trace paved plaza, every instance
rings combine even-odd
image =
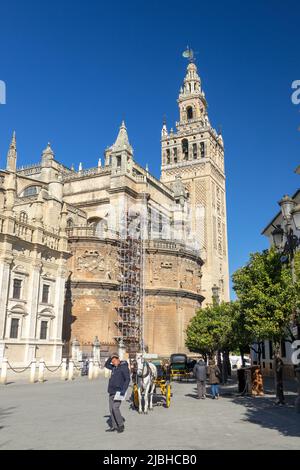
[[[171,407],[167,409],[157,404],[152,412],[147,415],[140,415],[130,407],[130,402],[122,403],[122,412],[126,420],[126,429],[124,434],[106,433],[107,408],[107,380],[103,377],[90,382],[86,377],[81,377],[72,382],[61,382],[57,379],[40,384],[13,383],[0,387],[0,449],[7,449],[158,449],[300,449],[300,415],[296,414],[292,405],[295,397],[294,391],[288,394],[286,406],[278,407],[274,405],[274,397],[271,393],[259,398],[238,397],[234,382],[222,388],[222,398],[218,401],[208,398],[204,400],[196,400],[195,383],[172,383],[173,394]]]
[[[157,404],[152,412],[147,415],[139,415],[127,402],[122,405],[122,411],[126,421],[126,430],[124,434],[106,433],[107,407],[107,380],[103,377],[90,382],[86,377],[81,377],[72,382],[61,382],[57,379],[40,384],[13,383],[0,387],[1,414],[0,419],[0,449],[113,449],[117,448],[126,449],[242,449],[300,449],[300,415],[296,414],[292,405],[296,393],[289,392],[286,406],[278,407],[274,405],[274,395],[268,394],[262,398],[238,397],[235,383],[222,388],[223,397],[218,401],[208,398],[204,400],[196,400],[195,383],[172,383],[173,394],[171,407],[167,409]]]

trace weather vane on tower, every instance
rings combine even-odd
[[[182,54],[182,56],[187,59],[190,61],[188,62],[194,62],[195,60],[195,54],[196,54],[188,45],[186,49]]]

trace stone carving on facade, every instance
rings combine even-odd
[[[10,308],[8,310],[8,315],[11,316],[16,314],[24,317],[28,315],[28,312],[27,312],[23,303],[20,302],[15,304]]]
[[[48,262],[54,263],[56,262],[56,258],[50,253],[52,252],[46,251],[42,253],[42,260]]]
[[[161,262],[161,268],[168,269],[172,269],[173,265],[171,262]]]
[[[16,265],[12,268],[13,273],[19,274],[23,276],[28,276],[29,274],[27,270],[23,265],[18,264]]]
[[[18,245],[14,246],[13,250],[12,251],[13,255],[18,255],[20,254],[25,255],[27,250],[23,247],[21,246],[16,246]]]
[[[223,186],[225,182],[224,175],[214,166],[212,166],[211,169],[211,173],[215,180],[222,186]]]
[[[77,258],[77,265],[76,267],[77,271],[100,272],[104,272],[105,270],[105,261],[104,257],[100,255],[98,251],[94,250],[86,250],[84,253]]]
[[[54,274],[49,271],[45,269],[42,269],[41,276],[43,279],[54,280],[55,280],[54,275]]]

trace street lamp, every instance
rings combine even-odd
[[[274,245],[278,250],[282,250],[283,255],[288,255],[291,261],[294,281],[295,281],[294,272],[293,258],[298,246],[300,246],[300,237],[294,234],[292,226],[293,221],[297,230],[300,230],[300,204],[296,205],[295,201],[286,195],[278,202],[281,208],[282,216],[284,220],[284,226],[282,229],[281,225],[274,226],[274,230],[271,234],[273,238]],[[284,236],[286,240],[284,246],[283,244]]]
[[[282,215],[285,220],[290,220],[291,218],[291,212],[295,205],[295,204],[294,200],[287,195],[285,195],[279,202],[280,208],[281,206]]]
[[[283,241],[284,231],[280,225],[277,225],[271,234],[273,238],[274,246],[275,244],[276,249],[280,249],[282,246]]]

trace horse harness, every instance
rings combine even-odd
[[[146,360],[143,364],[142,373],[142,375],[138,375],[138,372],[137,374],[137,378],[141,378],[143,379],[147,377],[149,374],[151,379],[153,377],[154,377],[153,373],[150,367],[148,362]],[[145,368],[146,365],[146,374],[143,374],[143,372]]]

